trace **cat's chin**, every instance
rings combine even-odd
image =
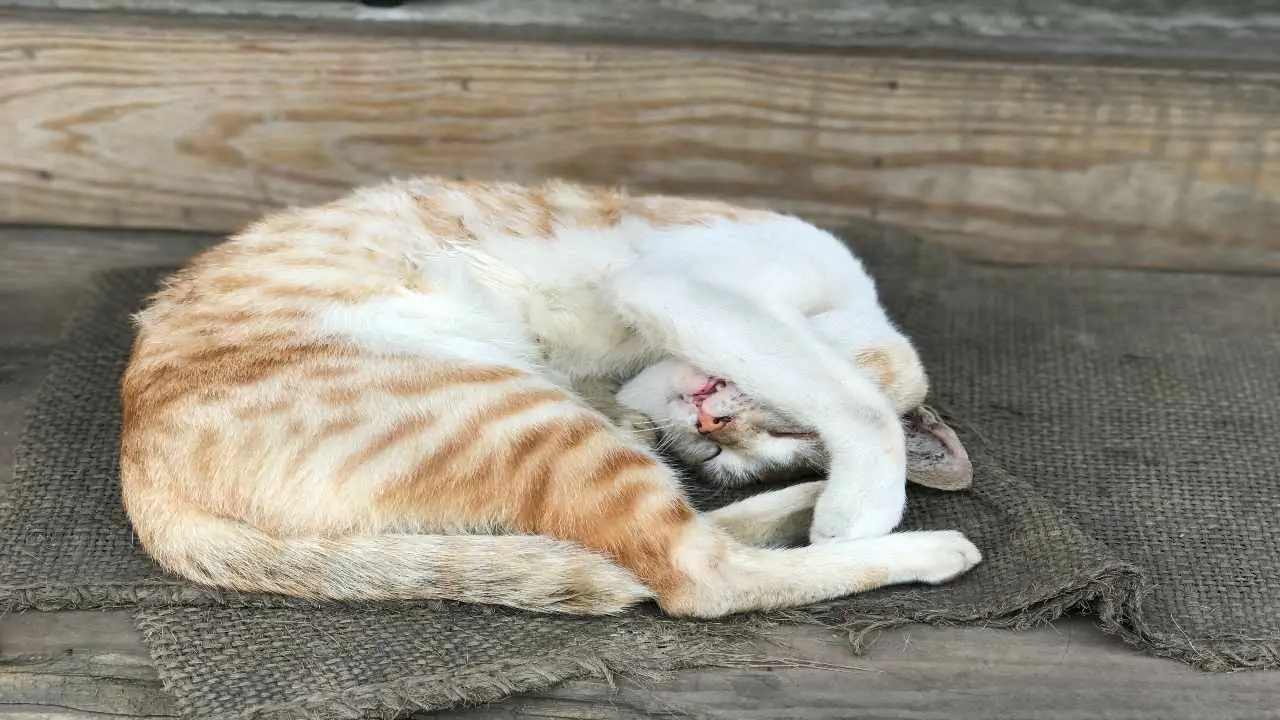
[[[724,453],[724,446],[716,445],[709,456],[701,459],[692,464],[696,467],[701,467],[718,459]]]
[[[706,485],[723,488],[741,488],[767,482],[768,478],[757,474],[733,472],[722,469],[713,469],[699,466],[695,471],[698,478]]]

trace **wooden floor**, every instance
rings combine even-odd
[[[1141,655],[1097,631],[1086,619],[1072,619],[1041,630],[1019,633],[978,629],[917,627],[886,633],[865,657],[853,657],[836,638],[814,629],[795,629],[774,653],[797,665],[832,664],[846,669],[804,667],[689,671],[659,685],[642,688],[623,682],[615,689],[600,681],[571,681],[545,693],[517,698],[494,706],[438,715],[450,719],[535,718],[623,719],[649,717],[830,719],[835,718],[961,719],[1044,718],[1185,720],[1280,718],[1280,672],[1207,675],[1166,660]],[[33,613],[0,617],[0,718],[174,717],[176,709],[164,691],[126,612],[76,612],[52,614]],[[94,269],[177,261],[208,242],[204,237],[174,234],[0,229],[0,359],[0,482],[6,481],[24,405],[40,377],[43,360],[77,291]]]

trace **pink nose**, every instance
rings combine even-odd
[[[698,416],[696,426],[698,432],[704,434],[716,431],[726,426],[729,422],[729,418],[721,417],[714,417],[700,410]]]

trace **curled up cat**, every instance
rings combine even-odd
[[[606,614],[651,599],[671,615],[711,617],[744,611],[795,606],[900,583],[949,581],[980,562],[980,552],[957,531],[892,532],[904,514],[907,449],[901,417],[919,409],[929,388],[912,344],[889,322],[861,263],[832,235],[794,217],[709,201],[625,193],[558,182],[528,186],[415,178],[361,189],[329,204],[273,213],[189,262],[137,314],[137,336],[122,382],[121,478],[124,506],[143,548],[164,568],[197,584],[331,600],[448,599],[565,613]],[[598,381],[619,382],[672,357],[709,374],[693,392],[707,410],[721,377],[818,439],[827,480],[796,484],[706,513],[693,510],[675,474],[642,438],[613,423],[573,388]]]

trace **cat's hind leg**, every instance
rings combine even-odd
[[[516,516],[539,519],[536,525],[522,528],[576,543],[612,559],[651,590],[660,607],[670,615],[712,618],[747,611],[787,608],[855,594],[894,584],[947,582],[980,562],[982,554],[959,532],[907,532],[854,540],[840,540],[799,548],[754,547],[750,542],[770,543],[807,532],[804,519],[822,488],[821,483],[808,483],[757,496],[709,514],[699,514],[689,506],[671,469],[634,447],[634,441],[617,428],[600,428],[595,441],[578,447],[570,464],[560,466],[541,493],[525,495]]]
[[[710,519],[740,542],[757,547],[783,547],[801,544],[807,539],[815,505],[825,486],[826,481],[810,481],[775,490],[761,493],[707,513]]]
[[[676,590],[658,594],[660,604],[669,614],[702,617],[715,617],[739,612],[796,607],[825,600],[857,594],[891,585],[913,583],[942,584],[957,577],[982,561],[981,552],[958,531],[899,532],[878,537],[835,541],[800,548],[782,549],[749,547],[725,536],[718,527],[710,531],[704,528],[689,531],[678,555],[681,569],[688,580]]]

